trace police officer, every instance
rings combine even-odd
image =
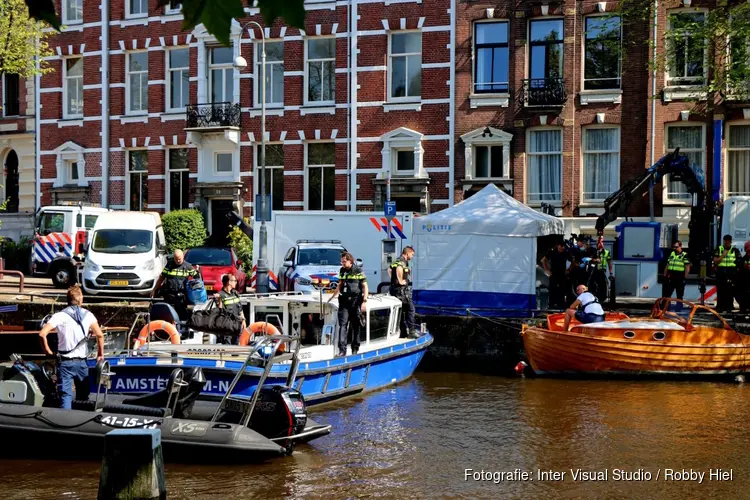
[[[613,269],[611,256],[609,250],[604,247],[604,241],[602,236],[599,236],[597,246],[596,257],[593,259],[596,266],[593,277],[595,288],[595,294],[600,303],[604,303],[607,297],[608,283],[606,271],[609,270],[610,279],[614,279]]]
[[[737,266],[740,268],[740,276],[739,283],[735,290],[735,294],[739,303],[741,312],[746,313],[750,312],[750,240],[744,243],[744,249],[745,253],[742,259],[742,264]]]
[[[362,270],[359,266],[354,265],[354,259],[351,253],[345,251],[341,256],[341,266],[338,277],[338,284],[328,301],[329,302],[339,294],[338,322],[339,332],[338,343],[339,351],[338,356],[346,356],[349,326],[351,323],[352,341],[352,355],[357,354],[360,346],[359,332],[363,322],[362,312],[366,310],[368,291],[367,279]]]
[[[595,253],[589,246],[587,237],[581,234],[577,240],[577,245],[572,254],[574,261],[573,271],[570,274],[572,289],[575,290],[578,285],[583,284],[588,285],[588,276],[585,268],[582,267],[584,257],[585,258],[595,258]]]
[[[175,249],[173,256],[173,260],[167,263],[162,272],[151,294],[152,299],[157,291],[161,289],[161,294],[165,301],[174,307],[179,317],[183,321],[187,319],[187,306],[186,283],[189,278],[193,278],[197,276],[197,272],[193,266],[184,260],[184,253],[179,249]]]
[[[690,270],[691,265],[688,256],[683,250],[681,241],[677,240],[674,245],[673,250],[668,259],[664,274],[664,280],[662,286],[662,297],[671,297],[673,292],[676,291],[676,297],[681,300],[684,296],[685,280]]]
[[[560,241],[555,246],[542,260],[542,265],[546,274],[549,278],[549,287],[550,291],[549,300],[551,308],[562,309],[567,306],[566,297],[568,282],[568,263],[572,261],[572,257],[566,248],[564,242]]]
[[[416,329],[415,320],[415,312],[412,300],[412,289],[411,274],[408,263],[414,256],[414,249],[410,246],[405,246],[401,255],[391,266],[390,273],[390,283],[389,294],[400,299],[402,303],[400,323],[401,338],[418,338],[419,335]]]
[[[219,308],[224,308],[235,316],[242,318],[242,329],[246,328],[246,322],[242,308],[240,296],[236,290],[237,283],[237,279],[234,275],[228,274],[222,275],[222,289],[214,297]],[[233,332],[231,338],[230,343],[235,343],[241,331],[237,332]]]
[[[741,261],[741,257],[738,250],[732,246],[732,239],[730,235],[723,236],[723,245],[718,248],[714,255],[714,263],[717,268],[716,279],[717,277],[717,311],[721,312],[725,312],[733,310],[734,304],[734,293],[733,286],[736,275],[738,265]]]

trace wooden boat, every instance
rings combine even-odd
[[[535,373],[539,375],[693,376],[716,376],[745,373],[750,362],[750,336],[739,333],[730,327],[724,318],[709,307],[675,299],[661,298],[656,301],[649,317],[630,318],[622,314],[608,313],[605,323],[581,324],[574,320],[569,331],[563,331],[564,314],[551,314],[543,325],[524,325],[522,335],[527,356]]]

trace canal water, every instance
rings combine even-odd
[[[578,381],[504,378],[452,373],[420,373],[401,386],[311,411],[316,419],[334,425],[332,435],[297,449],[294,456],[255,466],[167,465],[166,475],[169,498],[224,498],[228,499],[302,497],[348,498],[357,497],[414,498],[747,498],[750,484],[750,385],[706,382],[612,381]],[[5,499],[96,498],[100,466],[99,462],[19,461],[0,460],[0,495]],[[572,475],[578,469],[603,480],[586,482]]]

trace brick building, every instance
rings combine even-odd
[[[5,213],[31,212],[35,211],[35,122],[34,79],[26,79],[14,74],[0,74],[0,147],[0,164],[3,168],[0,172],[0,203],[6,202]]]
[[[39,204],[89,199],[119,209],[168,211],[193,205],[205,212],[210,232],[228,209],[251,213],[259,178],[257,172],[261,134],[260,70],[261,32],[245,21],[262,22],[257,9],[245,9],[249,17],[232,26],[231,47],[222,47],[201,26],[190,33],[181,31],[182,15],[170,7],[158,8],[156,0],[97,2],[85,0],[55,0],[67,27],[50,41],[57,54],[48,61],[55,71],[41,77]],[[342,2],[316,0],[307,2],[308,12],[304,31],[277,23],[264,29],[266,43],[267,189],[273,196],[273,208],[289,210],[381,210],[389,174],[392,194],[399,210],[432,211],[447,207],[453,198],[449,187],[452,152],[450,108],[451,18],[450,3],[438,0]],[[235,63],[239,55],[248,62],[245,70]]]

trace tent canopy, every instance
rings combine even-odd
[[[564,234],[564,224],[560,219],[537,211],[516,200],[493,184],[489,184],[471,197],[450,208],[416,219],[413,231],[417,234],[426,234],[431,233],[461,235],[493,235],[513,237],[535,237],[558,234]]]

